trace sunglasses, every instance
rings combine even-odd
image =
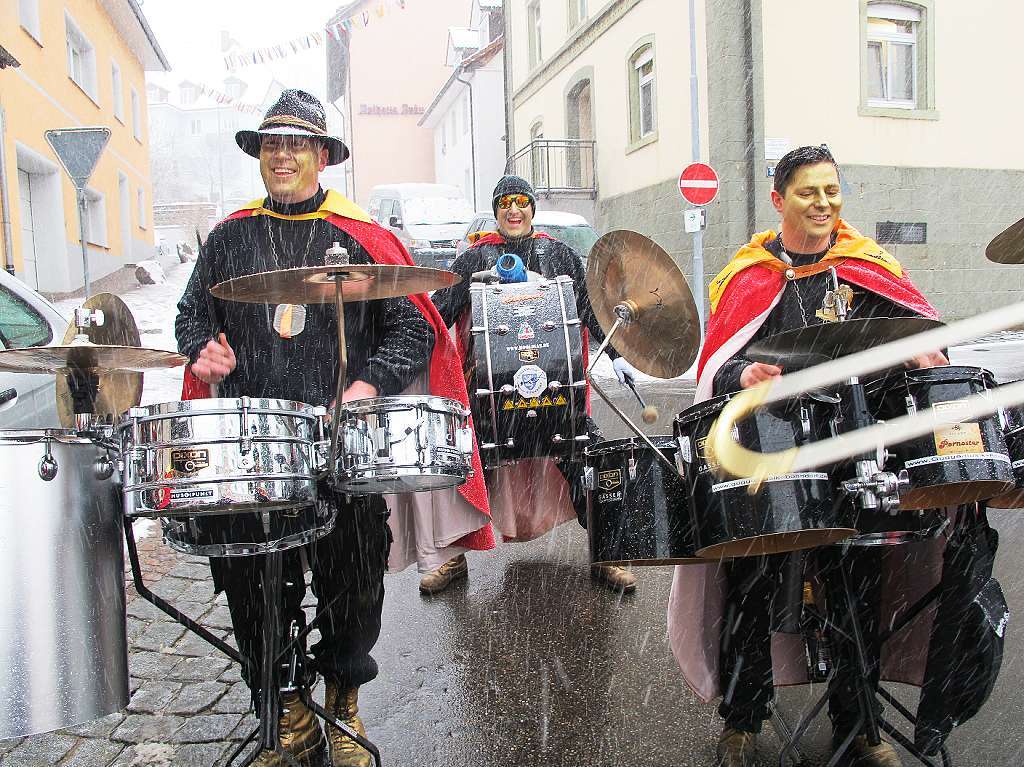
[[[319,142],[315,139],[301,136],[287,135],[264,135],[261,139],[261,149],[271,152],[282,150],[289,152],[304,151],[319,148]]]
[[[513,204],[520,209],[524,209],[531,205],[531,199],[526,194],[507,194],[499,197],[497,204],[498,208],[503,209],[509,209]]]

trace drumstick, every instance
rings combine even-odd
[[[212,275],[212,267],[207,259],[204,263],[205,272],[203,276],[207,288],[205,294],[207,309],[213,335],[213,339],[219,342],[220,328],[220,324],[217,319],[216,310],[210,290],[213,286]],[[198,228],[196,228],[195,232],[197,243],[197,260],[203,257],[202,251],[203,245]],[[212,398],[217,398],[219,385],[211,383],[209,386],[209,396]]]
[[[626,378],[624,383],[631,389],[642,408],[643,408],[641,416],[644,423],[648,424],[652,424],[658,419],[659,413],[658,409],[653,406],[648,406],[638,391],[634,382],[630,379]]]

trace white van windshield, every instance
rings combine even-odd
[[[474,217],[474,210],[466,200],[460,198],[428,197],[422,198],[407,199],[402,202],[404,217],[402,222],[406,225],[433,224],[446,224],[467,223]]]

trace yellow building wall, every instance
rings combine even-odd
[[[150,174],[145,79],[143,66],[132,53],[101,6],[93,0],[67,0],[63,3],[39,2],[40,42],[20,25],[18,2],[0,2],[0,29],[5,29],[4,44],[22,66],[0,71],[0,103],[5,115],[6,190],[12,223],[15,267],[22,269],[21,229],[16,146],[18,142],[57,164],[56,157],[44,138],[45,129],[82,126],[107,126],[113,133],[89,182],[89,187],[106,196],[107,248],[89,247],[94,251],[103,251],[122,262],[131,261],[131,244],[122,240],[118,171],[128,177],[131,238],[147,243],[149,258],[154,240],[152,225],[152,187]],[[95,102],[68,74],[65,11],[95,48],[97,94]],[[65,234],[67,243],[80,243],[76,196],[71,180],[61,171]],[[124,122],[115,117],[111,61],[115,61],[121,70]],[[133,136],[131,97],[132,88],[138,93],[142,141]],[[138,219],[137,191],[141,186],[144,196],[144,221]]]

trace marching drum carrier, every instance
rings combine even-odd
[[[471,351],[466,354],[470,367],[470,401],[484,468],[495,468],[505,462],[540,456],[571,456],[590,442],[586,418],[587,383],[584,377],[584,348],[571,278],[563,275],[553,279],[503,284],[474,283],[470,287],[472,304]]]

